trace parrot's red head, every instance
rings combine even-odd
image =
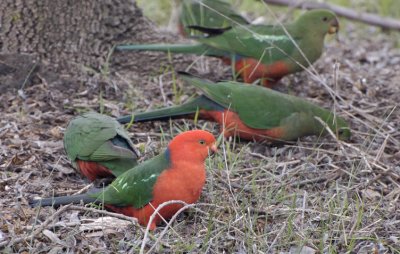
[[[195,161],[204,161],[208,156],[212,152],[217,152],[216,140],[214,136],[209,132],[201,130],[193,130],[184,132],[176,136],[170,143],[168,147],[170,151],[171,158],[172,162],[175,159],[183,159]]]

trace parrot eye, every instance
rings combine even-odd
[[[199,144],[204,145],[206,144],[205,140],[199,140]]]
[[[327,17],[323,17],[322,19],[325,23],[328,19]]]

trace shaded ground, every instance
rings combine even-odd
[[[208,162],[207,182],[199,204],[180,215],[164,233],[162,226],[152,234],[143,249],[160,252],[258,253],[297,252],[303,246],[302,253],[328,252],[381,253],[400,253],[400,113],[399,109],[400,81],[400,50],[395,48],[389,36],[381,34],[367,38],[365,30],[358,34],[349,28],[341,43],[330,41],[326,53],[314,66],[319,75],[318,81],[305,72],[282,79],[280,90],[306,98],[320,105],[334,109],[351,123],[354,135],[351,142],[343,143],[331,137],[320,139],[311,137],[278,147],[265,144],[224,142],[220,153]],[[28,200],[33,197],[76,193],[88,185],[74,170],[64,154],[62,142],[63,132],[69,120],[75,115],[88,110],[103,111],[114,116],[175,103],[188,97],[194,90],[178,82],[178,92],[174,91],[171,73],[166,71],[162,76],[144,77],[141,83],[132,83],[128,73],[119,73],[113,78],[102,77],[105,82],[93,82],[86,85],[73,83],[69,86],[58,86],[41,79],[36,85],[25,88],[23,94],[9,91],[0,95],[0,149],[1,155],[0,204],[0,249],[6,245],[6,252],[56,253],[61,252],[138,252],[144,239],[144,230],[126,218],[77,206],[56,210],[49,207],[41,210],[28,208]],[[153,156],[180,130],[193,128],[193,121],[178,121],[167,123],[152,123],[135,125],[129,129],[133,139],[146,158]],[[210,62],[206,59],[197,59],[191,71],[215,80],[229,74],[229,69],[214,61]],[[199,122],[196,127],[206,127],[218,133],[215,124]],[[329,94],[327,87],[333,89],[335,97]]]

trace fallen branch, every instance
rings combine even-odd
[[[287,0],[262,0],[266,3],[276,5],[289,6],[294,8],[313,9],[318,9],[322,8],[324,9],[328,9],[334,12],[338,15],[342,16],[349,19],[358,21],[388,29],[400,30],[400,20],[395,19],[381,16],[375,14],[360,12],[351,9],[336,5],[325,3]]]

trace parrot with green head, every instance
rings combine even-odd
[[[42,206],[57,206],[74,203],[103,203],[106,208],[112,211],[137,218],[140,224],[145,226],[150,222],[150,229],[153,230],[165,219],[171,218],[178,210],[182,208],[182,204],[173,203],[165,206],[158,212],[153,221],[150,221],[151,216],[157,207],[165,202],[173,200],[180,200],[190,204],[196,202],[199,198],[206,180],[205,161],[209,154],[217,150],[215,137],[210,133],[202,130],[194,130],[181,133],[172,140],[164,152],[142,163],[120,175],[109,185],[104,189],[93,189],[89,192],[84,194],[31,200],[29,204],[33,207]]]
[[[115,177],[120,175],[129,169],[137,165],[138,153],[124,128],[114,118],[93,112],[88,112],[71,120],[64,134],[64,148],[68,157],[76,168],[86,177],[91,181],[102,178]]]
[[[266,87],[270,87],[286,75],[301,71],[303,70],[319,59],[323,51],[325,35],[330,34],[337,33],[339,28],[338,20],[335,14],[328,10],[312,10],[302,14],[294,23],[273,26],[265,25],[240,25],[223,28],[211,28],[194,25],[188,27],[204,34],[195,38],[198,43],[194,44],[160,44],[138,45],[121,45],[116,47],[117,50],[137,50],[160,51],[176,53],[187,53],[211,56],[222,58],[225,62],[233,65],[236,73],[240,75],[245,83],[252,83],[260,78]]]
[[[180,7],[180,11],[178,27],[180,34],[186,36],[200,34],[198,33],[193,34],[194,30],[190,29],[189,27],[194,25],[197,26],[213,28],[224,28],[230,26],[234,26],[239,24],[244,25],[250,24],[248,20],[241,15],[236,11],[233,8],[227,1],[223,0],[183,0]]]
[[[225,137],[236,136],[242,139],[249,140],[278,142],[295,140],[301,137],[311,135],[322,135],[327,133],[325,124],[336,134],[338,138],[346,140],[350,138],[350,130],[348,125],[342,117],[337,116],[332,112],[311,103],[303,99],[258,86],[229,81],[216,83],[194,77],[186,73],[180,73],[179,77],[183,80],[201,90],[203,94],[183,104],[154,110],[149,112],[136,113],[116,119],[121,123],[140,122],[159,120],[167,120],[173,118],[196,118],[214,121],[219,124]],[[323,122],[322,124],[317,118]]]

